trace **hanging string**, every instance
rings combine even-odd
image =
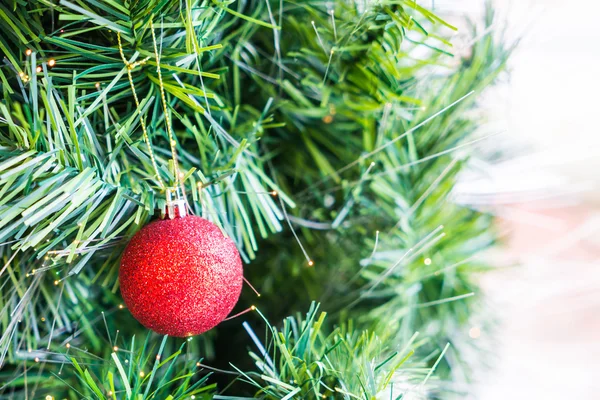
[[[165,185],[160,175],[155,156],[152,148],[145,121],[145,117],[142,115],[141,110],[140,103],[138,98],[133,80],[131,71],[136,67],[144,64],[148,61],[149,57],[148,57],[143,60],[131,63],[125,58],[121,39],[120,32],[117,32],[119,51],[122,59],[127,69],[128,78],[133,95],[136,107],[136,111],[140,119],[140,124],[142,128],[143,135],[156,177],[160,186],[161,190],[165,190]]]
[[[174,167],[175,183],[175,187],[180,187],[180,182],[179,169],[177,156],[175,136],[172,131],[170,116],[168,110],[160,66],[160,60],[153,21],[150,21],[152,37],[153,39],[154,51],[157,67],[157,73],[159,81],[159,86],[162,104],[165,117],[165,121],[168,133]]]

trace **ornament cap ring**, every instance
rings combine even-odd
[[[166,191],[166,212],[163,212],[162,217],[171,219],[178,218],[184,218],[187,214],[187,202],[185,196],[184,196],[180,187],[169,187]]]

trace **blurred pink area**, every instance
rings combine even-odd
[[[502,225],[511,228],[504,256],[520,265],[499,269],[483,278],[484,291],[494,307],[494,311],[501,319],[500,329],[493,333],[501,343],[496,347],[497,361],[491,370],[481,372],[478,377],[477,397],[484,400],[507,399],[570,399],[597,400],[600,390],[600,265],[600,211],[582,206],[543,210],[529,207],[516,209],[538,217],[542,227],[513,221],[500,221]]]

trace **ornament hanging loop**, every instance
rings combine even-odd
[[[166,193],[166,210],[163,214],[163,218],[173,219],[176,218],[184,218],[187,214],[187,203],[182,191],[181,187],[171,187],[167,188]]]

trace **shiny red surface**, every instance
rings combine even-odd
[[[233,241],[224,235],[218,227],[209,221],[197,216],[188,216],[181,218],[158,220],[147,225],[133,237],[123,253],[119,275],[122,296],[128,308],[134,317],[146,327],[158,333],[181,337],[199,334],[211,329],[226,318],[238,300],[243,282],[243,269],[239,253]]]

